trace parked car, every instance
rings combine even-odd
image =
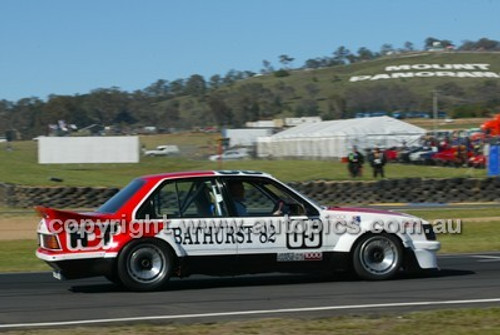
[[[401,149],[398,155],[398,162],[403,163],[410,163],[410,159],[409,157],[412,153],[417,151],[421,149],[421,147],[413,146],[412,147],[408,147]]]
[[[219,155],[213,155],[209,157],[210,162],[211,161],[217,161],[221,160],[225,161],[232,160],[239,160],[248,159],[250,158],[250,154],[249,154],[247,149],[245,148],[240,148],[238,149],[230,149]]]
[[[437,147],[423,147],[409,154],[409,161],[412,163],[422,164],[426,163],[430,156],[428,156],[435,153],[438,151]]]
[[[477,154],[479,155],[474,155],[470,157],[468,161],[468,165],[469,167],[478,168],[485,168],[486,166],[486,157],[482,154]]]
[[[463,157],[459,156],[457,152],[458,148],[456,146],[451,147],[436,153],[432,156],[432,160],[434,161],[436,165],[445,166],[459,166],[463,165],[468,164],[469,160],[473,155],[472,151],[466,151],[464,148],[462,153]]]
[[[157,146],[155,149],[149,150],[145,150],[144,153],[145,156],[149,156],[153,157],[158,156],[164,156],[175,155],[180,153],[180,151],[177,145],[159,145],[161,146]]]
[[[399,156],[399,152],[397,148],[395,147],[394,147],[384,150],[384,154],[388,162],[393,162],[397,161]]]
[[[132,290],[147,291],[160,289],[166,286],[170,277],[183,277],[196,273],[215,275],[274,272],[330,272],[334,270],[353,270],[359,277],[370,280],[392,279],[402,269],[437,269],[436,253],[440,247],[431,224],[414,216],[390,211],[355,208],[328,207],[320,205],[268,174],[251,171],[199,171],[168,173],[139,177],[121,190],[94,212],[80,213],[41,207],[36,207],[42,218],[38,226],[39,246],[35,255],[52,267],[56,278],[67,279],[105,275],[110,280]]]

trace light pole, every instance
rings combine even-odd
[[[437,128],[438,110],[438,94],[437,90],[433,90],[433,117],[434,121],[433,123],[434,137],[437,137]]]

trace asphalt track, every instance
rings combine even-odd
[[[29,327],[111,324],[115,325],[138,322],[198,322],[273,317],[309,317],[367,313],[402,312],[433,308],[449,308],[481,306],[500,306],[500,253],[439,255],[440,272],[415,275],[401,275],[394,280],[375,282],[357,280],[349,274],[327,279],[310,275],[288,275],[278,274],[224,278],[195,276],[183,279],[173,279],[168,289],[160,292],[139,293],[126,291],[100,278],[70,281],[60,281],[53,279],[50,273],[0,274],[0,330]]]

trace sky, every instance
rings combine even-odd
[[[300,67],[310,58],[330,56],[341,45],[356,53],[361,46],[377,52],[385,42],[396,48],[402,48],[407,40],[422,50],[426,38],[448,39],[459,45],[465,40],[475,41],[483,37],[500,41],[500,0],[163,0],[0,0],[0,98],[14,102],[22,98],[37,97],[45,100],[50,94],[63,95],[85,94],[95,89],[116,87],[129,92],[145,88],[160,78],[171,81],[197,74],[202,75],[207,80],[214,74],[224,75],[230,70],[261,72],[264,60],[268,60],[276,67],[280,67],[279,56],[285,54],[294,58],[293,67]]]

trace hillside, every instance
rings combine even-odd
[[[239,83],[239,86],[251,84],[261,84],[274,91],[284,86],[293,88],[294,95],[284,100],[284,104],[293,108],[305,99],[317,101],[320,111],[326,112],[343,99],[348,111],[352,105],[352,110],[378,110],[389,105],[384,100],[397,100],[383,95],[372,97],[367,101],[366,106],[359,106],[352,100],[355,96],[354,91],[361,96],[363,91],[394,93],[400,92],[413,94],[412,99],[404,101],[399,105],[394,104],[394,109],[405,109],[404,104],[422,110],[430,111],[432,106],[432,91],[437,90],[441,92],[443,105],[440,109],[451,109],[457,106],[469,104],[480,104],[486,101],[477,96],[477,89],[489,81],[493,81],[497,94],[499,91],[498,79],[500,78],[500,53],[496,52],[482,53],[477,52],[473,53],[460,52],[432,53],[422,53],[408,54],[385,57],[370,61],[313,70],[309,69],[289,71],[290,76],[281,78],[277,78],[271,74],[247,79],[244,83]],[[378,74],[388,74],[387,67],[395,67],[406,64],[408,65],[425,64],[489,64],[487,72],[494,72],[498,78],[473,78],[469,77],[461,78],[446,77],[410,78],[349,81],[352,77],[360,76],[374,76]],[[478,71],[452,70],[433,70],[432,72],[471,72]],[[409,72],[424,72],[420,70],[412,70]]]
[[[174,129],[188,129],[211,126],[242,127],[248,121],[294,116],[320,116],[326,120],[352,117],[359,112],[384,111],[420,111],[429,112],[433,110],[433,92],[437,92],[437,108],[453,118],[484,118],[500,112],[500,52],[421,52],[386,56],[372,60],[315,69],[280,69],[271,73],[242,76],[242,72],[226,77],[212,77],[208,80],[196,74],[187,79],[171,81],[159,80],[143,90],[128,93],[117,88],[97,89],[88,94],[71,96],[50,96],[47,101],[36,98],[21,99],[17,102],[0,101],[0,135],[10,129],[14,129],[18,139],[30,139],[39,135],[47,135],[49,127],[57,129],[58,120],[64,120],[80,129],[91,126],[98,130],[107,127],[115,134],[127,134],[139,132],[146,126],[154,126],[163,132]]]

